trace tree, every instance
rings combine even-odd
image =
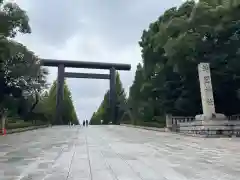
[[[115,109],[116,117],[116,122],[112,122],[115,124],[119,124],[120,120],[123,115],[125,111],[125,107],[127,102],[126,94],[123,87],[122,88],[122,84],[119,73],[117,71],[116,78],[116,111]]]
[[[121,82],[119,73],[117,73],[116,76],[116,105],[115,109],[116,117],[116,122],[112,122],[113,120],[110,119],[110,101],[109,96],[110,98],[110,94],[109,90],[105,93],[104,98],[97,111],[93,113],[92,117],[90,121],[90,124],[95,124],[93,125],[100,124],[101,124],[101,120],[103,120],[103,124],[109,124],[110,122],[114,123],[115,124],[119,123],[119,122],[123,115],[125,111],[124,112],[124,107],[126,103],[126,95]]]
[[[8,108],[9,113],[12,114],[17,112],[17,108],[12,106],[11,104],[19,102],[28,102],[23,98],[31,99],[36,102],[29,103],[25,103],[29,105],[27,108],[28,113],[31,113],[37,103],[38,99],[38,92],[39,94],[43,88],[44,90],[46,83],[46,70],[40,67],[39,59],[35,56],[33,52],[29,51],[25,46],[12,40],[17,34],[18,32],[23,33],[30,33],[31,31],[30,27],[28,23],[29,19],[25,12],[15,3],[5,3],[2,1],[0,1],[0,16],[1,20],[0,25],[0,56],[0,112],[0,117],[6,116],[5,111]]]
[[[128,107],[131,113],[132,114],[135,121],[141,118],[140,115],[140,110],[142,106],[142,102],[143,98],[141,90],[143,85],[144,77],[142,64],[141,66],[140,62],[137,66],[137,70],[136,71],[134,80],[132,86],[131,85],[129,93],[128,102],[127,100]],[[131,122],[134,124],[136,124],[136,122]]]
[[[240,33],[240,20],[239,4],[234,1],[225,1],[201,0],[197,3],[194,1],[188,1],[182,4],[179,8],[174,7],[167,10],[160,16],[156,22],[151,23],[148,30],[144,30],[139,44],[142,49],[143,67],[138,66],[134,82],[130,89],[130,94],[127,102],[133,107],[132,110],[142,121],[156,121],[155,117],[162,116],[169,113],[175,115],[193,116],[202,112],[197,66],[201,62],[209,62],[211,66],[212,77],[216,111],[229,115],[240,113],[239,105],[240,101],[238,94],[240,87],[240,65],[239,61]],[[142,78],[138,75],[142,70]]]
[[[64,112],[62,113],[63,119],[63,123],[65,124],[69,124],[70,121],[73,124],[79,124],[77,117],[77,115],[73,104],[72,97],[71,93],[66,83],[66,80],[64,83],[64,97],[63,106]]]
[[[90,120],[90,124],[97,125],[101,124],[101,120],[103,120],[103,124],[107,124],[111,121],[110,116],[110,103],[109,105],[110,98],[109,100],[110,93],[111,92],[107,91],[104,96],[104,98],[99,107],[97,111],[95,112]]]
[[[64,96],[63,105],[62,118],[63,122],[59,122],[61,121],[55,119],[56,109],[56,95],[57,91],[56,86],[57,84],[55,79],[49,91],[48,96],[46,94],[44,99],[43,104],[45,108],[42,109],[43,113],[46,114],[48,121],[49,121],[53,124],[59,125],[63,124],[67,125],[70,122],[75,124],[79,124],[74,106],[72,100],[71,93],[66,83],[66,81],[64,81]]]
[[[90,120],[90,124],[93,125],[100,125],[101,123],[101,119],[98,118],[96,112],[94,112]]]

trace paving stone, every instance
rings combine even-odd
[[[0,137],[0,180],[74,180],[206,180],[238,180],[240,176],[240,140],[236,138],[210,139],[183,136],[166,132],[159,132],[120,126],[90,126],[86,128],[62,126],[54,127],[8,135],[4,137]]]

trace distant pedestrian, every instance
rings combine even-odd
[[[83,122],[83,126],[85,126],[85,119]]]
[[[88,120],[86,120],[86,126],[88,126]]]

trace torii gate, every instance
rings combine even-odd
[[[115,110],[116,106],[116,90],[115,86],[116,74],[116,70],[129,70],[131,69],[131,65],[127,64],[107,63],[96,62],[74,61],[63,60],[47,59],[41,59],[41,63],[43,66],[54,67],[58,67],[57,87],[56,108],[56,117],[55,115],[56,120],[60,120],[61,123],[62,121],[62,105],[64,93],[64,79],[65,77],[74,78],[78,78],[99,79],[109,79],[110,81],[110,103],[111,115],[111,119],[114,124],[117,124],[116,119],[116,114]],[[76,68],[97,69],[99,69],[110,70],[110,74],[99,74],[81,73],[65,72],[65,67]]]

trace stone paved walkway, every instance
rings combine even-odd
[[[189,137],[173,134],[161,132],[150,131],[127,127],[117,126],[91,126],[87,128],[71,127],[66,127],[49,128],[9,135],[5,137],[0,137],[0,180],[104,180],[238,180],[240,176],[240,139],[208,139]]]

